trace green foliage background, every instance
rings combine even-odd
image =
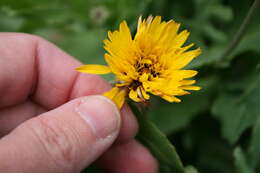
[[[169,138],[176,148],[184,165],[194,165],[200,173],[255,173],[260,172],[260,41],[260,8],[250,23],[247,31],[242,40],[229,57],[222,57],[223,53],[238,29],[253,2],[253,0],[142,0],[20,0],[0,0],[0,32],[24,32],[39,35],[54,43],[84,63],[99,63],[104,64],[103,55],[102,40],[106,38],[107,31],[117,29],[120,21],[126,20],[134,33],[138,16],[161,15],[164,20],[173,19],[178,22],[182,23],[182,29],[187,29],[191,31],[190,41],[202,48],[203,52],[201,56],[193,61],[189,68],[197,69],[200,73],[196,78],[202,90],[187,96],[182,97],[182,103],[167,103],[160,99],[153,97],[149,113],[149,117]],[[90,168],[89,172],[97,173],[103,171]],[[170,172],[162,166],[160,172],[164,173]],[[109,75],[106,79],[112,79]]]

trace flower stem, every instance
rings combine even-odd
[[[260,6],[260,0],[255,0],[249,10],[239,29],[232,40],[223,53],[220,58],[221,62],[218,63],[217,66],[225,66],[229,60],[231,60],[230,54],[231,56],[231,54],[238,45],[245,33],[247,28],[253,17],[255,13],[256,13]]]

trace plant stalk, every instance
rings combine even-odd
[[[230,60],[230,56],[231,54],[238,45],[244,35],[245,34],[249,24],[251,21],[255,13],[256,13],[260,6],[260,0],[255,0],[250,8],[248,12],[239,29],[230,43],[227,47],[224,52],[221,56],[220,61],[221,61],[219,65],[225,65],[228,60]]]

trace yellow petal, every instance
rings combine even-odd
[[[124,21],[120,23],[120,29],[119,29],[122,34],[124,34],[124,39],[128,40],[126,41],[131,41],[132,40],[131,33],[128,26],[126,21]]]
[[[177,70],[172,72],[172,76],[178,78],[176,77],[186,78],[190,78],[195,76],[195,74],[196,76],[198,72],[194,70]]]
[[[126,91],[124,90],[120,90],[120,92],[115,96],[113,100],[119,109],[122,108],[123,105],[125,101]]]
[[[194,43],[192,43],[186,46],[181,48],[181,53],[184,52],[190,48],[194,46]]]
[[[141,26],[143,22],[142,23],[143,19],[142,21],[142,16],[139,16],[138,20],[137,29],[137,33],[139,31]]]
[[[123,105],[125,100],[126,92],[125,90],[120,89],[116,87],[113,88],[109,91],[104,93],[103,95],[107,97],[113,101],[117,106],[120,109]]]
[[[181,81],[180,81],[182,85],[191,85],[195,83],[197,81],[193,80],[183,80]]]
[[[179,88],[183,89],[188,90],[198,90],[202,89],[198,86],[182,86]]]
[[[150,90],[151,92],[150,82],[142,82],[142,85],[145,90],[149,92]]]
[[[140,102],[141,100],[138,96],[138,95],[137,91],[133,90],[130,90],[129,94],[129,98],[130,98],[136,102]]]
[[[181,47],[187,39],[190,33],[186,30],[185,30],[181,32],[176,36],[176,37],[173,44],[175,47]]]
[[[105,96],[111,99],[111,100],[116,96],[119,91],[119,88],[117,87],[115,87],[110,90],[104,93],[103,92],[103,96]]]
[[[116,83],[115,86],[117,87],[121,87],[130,85],[130,83],[126,82],[122,82],[124,83]]]
[[[138,75],[138,74],[135,69],[134,66],[130,64],[126,61],[119,60],[114,56],[108,55],[110,54],[105,54],[104,56],[106,61],[110,67],[112,72],[112,73],[116,74],[116,76],[126,82],[129,82],[130,78],[135,79],[137,79]],[[124,75],[124,71],[126,73],[127,75]]]
[[[201,50],[199,47],[198,49],[192,50],[184,53],[179,56],[174,63],[171,64],[173,65],[172,68],[175,69],[180,69],[182,68],[188,64],[196,57],[200,54],[201,54]]]
[[[139,97],[140,95],[144,98],[142,99],[148,100],[150,97],[146,92],[143,87],[138,87],[137,90]]]
[[[170,102],[177,102],[177,103],[181,102],[181,100],[174,96],[162,95],[161,97],[166,100]]]
[[[141,77],[139,79],[140,82],[144,82],[148,80],[149,75],[147,73],[143,73]]]
[[[83,66],[76,68],[76,70],[83,73],[98,74],[104,74],[111,73],[111,69],[107,66],[101,65],[83,65]]]
[[[180,92],[173,94],[176,96],[181,96],[190,94],[190,92],[184,90],[182,91],[178,91]]]

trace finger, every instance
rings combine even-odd
[[[25,101],[24,103],[18,104],[14,106],[5,108],[0,110],[0,116],[0,138],[5,135],[7,134],[16,127],[23,122],[29,119],[46,111],[45,109],[38,105],[30,101]]]
[[[50,110],[65,103],[72,97],[70,93],[76,93],[78,92],[87,94],[91,93],[94,94],[98,93],[100,89],[105,90],[108,88],[108,84],[104,82],[104,80],[95,75],[82,75],[74,70],[81,64],[77,61],[52,44],[45,40],[35,36],[24,34],[2,33],[0,35],[0,50],[1,54],[0,65],[0,107],[8,106],[23,102],[29,95],[35,101],[43,107]],[[83,91],[74,91],[74,85],[76,89],[83,89]],[[80,84],[85,84],[79,88],[78,82],[80,78]]]
[[[135,116],[128,105],[126,103],[121,110],[121,118],[122,122],[121,123],[121,128],[118,137],[116,141],[118,143],[127,143],[135,137],[138,131],[138,124]]]
[[[15,172],[28,173],[26,172],[49,173],[57,173],[61,172],[70,173],[78,172],[93,161],[113,143],[119,131],[120,123],[120,115],[115,105],[107,98],[100,96],[89,96],[74,100],[54,110],[45,113],[22,124],[11,133],[0,140],[0,172],[4,172],[8,173]]]
[[[132,140],[132,141],[126,144],[118,145],[112,147],[98,160],[98,164],[103,168],[108,171],[112,173],[123,173],[121,172],[128,173],[157,173],[158,171],[158,164],[157,162],[147,149],[139,143],[134,140]]]
[[[35,60],[34,55],[35,49],[33,49],[35,42],[31,41],[28,41],[28,39],[24,39],[23,35],[15,34],[6,34],[0,33],[0,50],[1,54],[0,63],[0,108],[5,106],[9,106],[15,103],[20,103],[24,101],[27,97],[27,96],[30,91],[34,81],[36,77],[35,74]]]
[[[0,108],[21,103],[29,96],[39,105],[45,109],[49,110],[61,105],[72,99],[87,95],[100,94],[109,89],[110,85],[101,78],[95,75],[81,74],[76,72],[75,69],[80,63],[47,41],[35,36],[25,34],[3,33],[0,36],[0,50],[1,54],[0,63],[0,96]],[[134,116],[128,108],[123,108],[122,113],[122,128],[119,136],[118,141],[125,142],[131,139],[135,136],[138,127]],[[17,125],[22,122],[20,120],[16,123],[11,123],[7,131],[15,127],[13,124]],[[25,120],[29,118],[29,115],[22,116],[21,113],[14,113],[20,116],[20,118]],[[33,110],[36,108],[32,107],[30,108]],[[6,117],[9,115],[5,112]]]
[[[0,137],[4,136],[10,132],[19,125],[25,121],[32,118],[33,117],[47,111],[47,110],[36,104],[30,101],[26,101],[26,102],[10,107],[5,108],[0,110],[0,125],[1,123],[0,130]],[[136,135],[138,130],[138,126],[137,121],[134,115],[130,109],[128,105],[125,104],[122,109],[121,112],[121,119],[122,119],[120,131],[116,141],[118,143],[126,143],[133,139]]]

